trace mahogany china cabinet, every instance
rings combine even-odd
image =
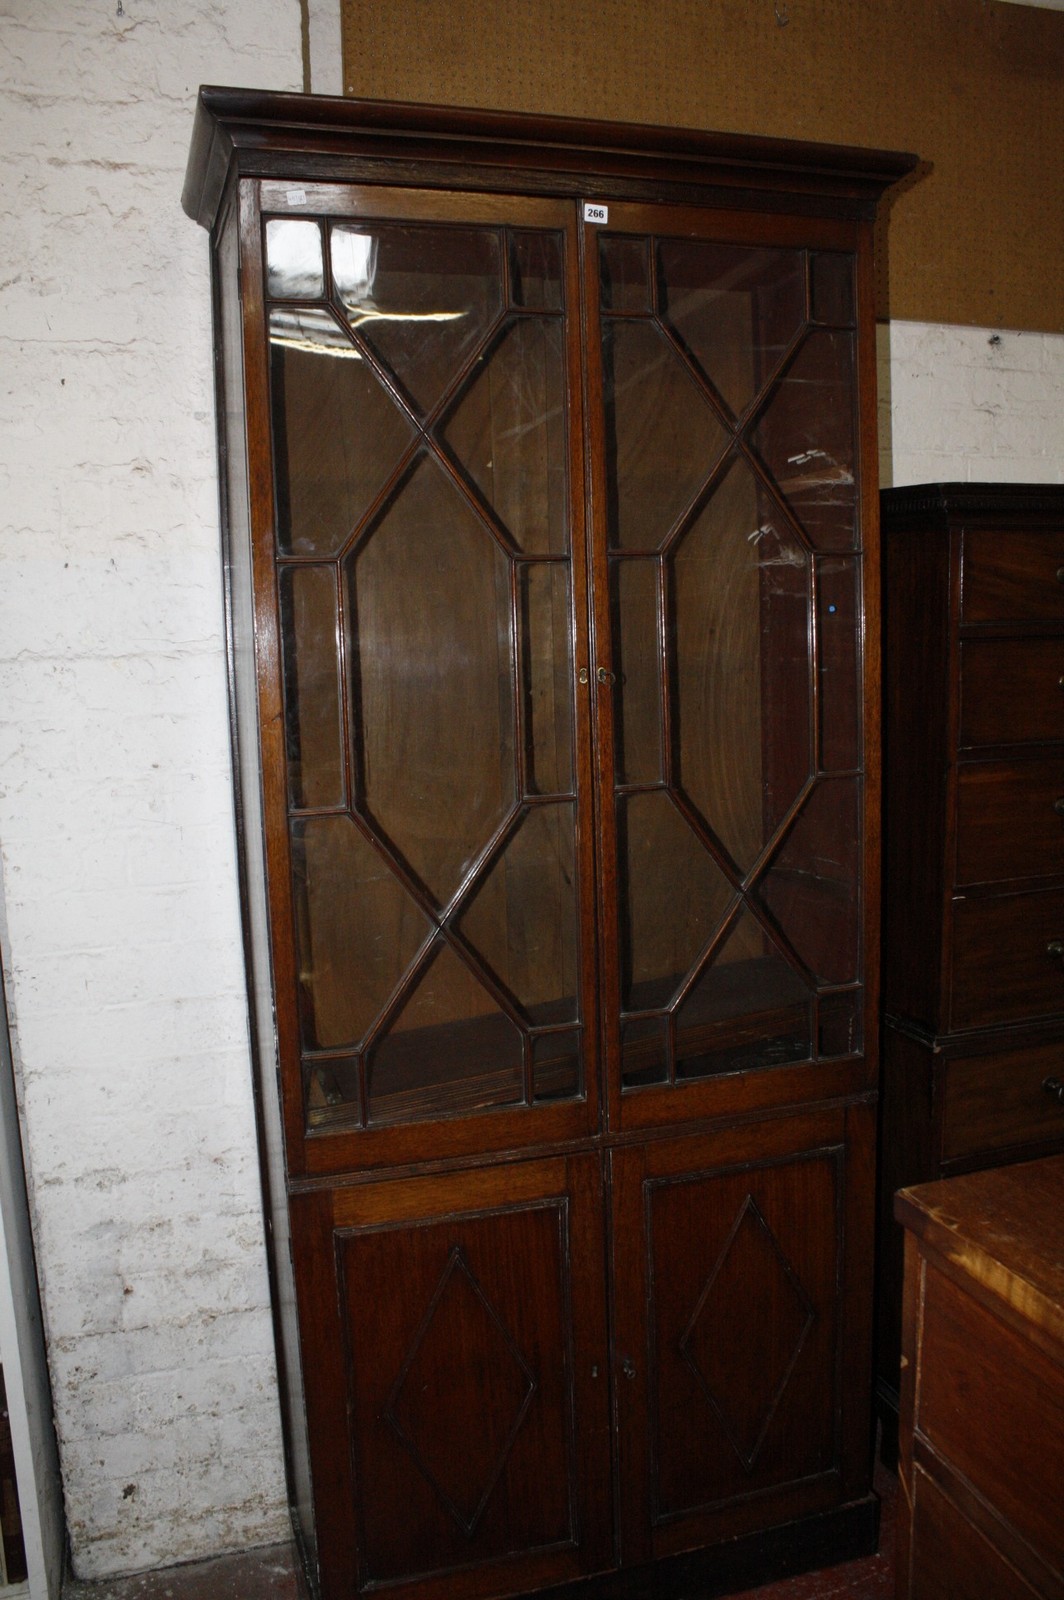
[[[885,629],[884,1028],[877,1390],[885,1421],[892,1426],[897,1417],[903,1238],[893,1215],[893,1192],[905,1186],[1064,1150],[1064,485],[945,482],[883,491]]]
[[[655,129],[209,88],[199,101],[184,204],[211,231],[234,738],[261,1123],[295,1520],[323,1600],[383,1591],[410,1600],[505,1595],[598,1579],[600,1593],[715,1585],[871,1546],[877,1519],[869,1485],[878,910],[877,526],[871,230],[877,199],[913,162],[892,154]]]

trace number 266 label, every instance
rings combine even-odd
[[[583,207],[583,220],[587,223],[602,225],[608,223],[608,209],[606,205],[584,202]]]

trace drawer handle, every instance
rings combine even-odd
[[[1043,1081],[1042,1088],[1048,1096],[1059,1104],[1064,1105],[1064,1082],[1057,1078],[1050,1076]]]
[[[1056,939],[1049,942],[1046,948],[1046,952],[1049,957],[1056,959],[1064,959],[1064,940]]]
[[[1053,808],[1056,813],[1064,818],[1064,795],[1055,800],[1053,804]]]
[[[1059,583],[1064,584],[1064,566],[1062,566],[1057,568],[1056,573],[1056,578]]]

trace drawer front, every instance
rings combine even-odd
[[[989,762],[958,769],[956,886],[1064,874],[1064,758],[1023,762]]]
[[[961,686],[960,743],[962,747],[1064,739],[1064,638],[966,640],[961,643]]]
[[[1049,952],[1049,944],[1064,940],[1064,891],[1055,890],[1035,893],[955,900],[953,908],[952,985],[950,1026],[954,1029],[978,1028],[1064,1013],[1064,961]]]
[[[1064,1474],[1064,1349],[1055,1361],[927,1263],[914,1423],[916,1432],[950,1463],[1056,1575],[1064,1564],[1064,1518],[1061,1514],[1060,1489]]]
[[[1041,531],[1014,531],[1006,534],[988,530],[970,531],[964,538],[962,592],[962,618],[964,622],[1004,622],[1030,620],[1064,621],[1064,529]]]
[[[1064,1103],[1044,1087],[1046,1081],[1064,1083],[1064,1039],[1050,1044],[985,1056],[948,1059],[944,1068],[942,1119],[942,1158],[947,1161],[1024,1145],[1057,1141],[1064,1150]]]

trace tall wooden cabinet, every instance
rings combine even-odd
[[[1064,1150],[1064,486],[946,482],[886,490],[883,495],[886,717],[883,994],[884,1028],[878,1386],[887,1417],[897,1408],[903,1233],[893,1217],[893,1193],[903,1186]]]
[[[697,134],[208,89],[201,93],[184,202],[212,236],[235,739],[263,1142],[296,1519],[325,1600],[384,1586],[405,1597],[511,1594],[663,1562],[657,1583],[692,1575],[685,1553],[704,1548],[714,1582],[870,1543],[869,1419],[877,943],[877,577],[870,229],[877,198],[910,158]]]

